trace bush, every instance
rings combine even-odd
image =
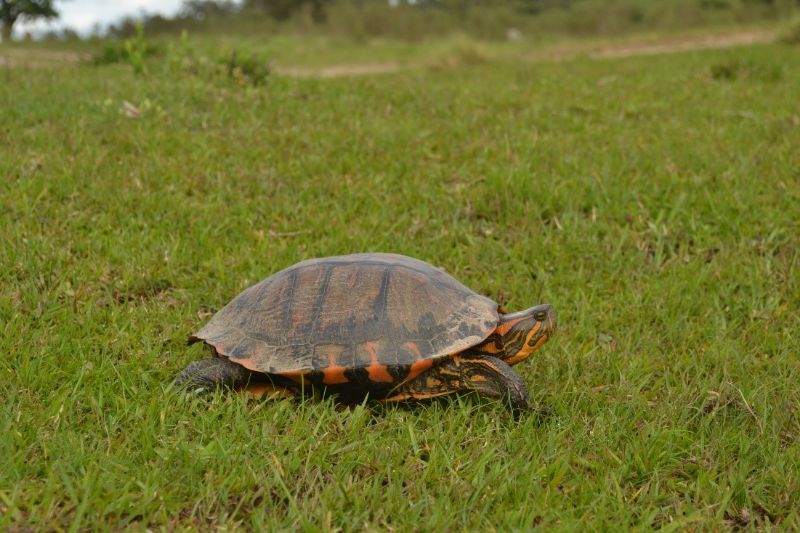
[[[132,66],[135,72],[139,74],[146,74],[145,59],[149,57],[158,56],[163,54],[162,48],[153,43],[145,41],[143,24],[139,23],[137,26],[137,31],[135,36],[125,40],[121,43],[117,42],[109,42],[93,59],[94,64],[103,64],[126,63]]]
[[[167,43],[166,47],[145,40],[143,26],[139,25],[135,36],[121,42],[113,42],[106,44],[102,50],[93,57],[93,64],[98,65],[121,63],[131,65],[136,73],[143,74],[148,73],[146,59],[156,57],[165,58],[160,64],[162,72],[171,75],[195,76],[207,79],[231,79],[240,85],[263,85],[267,80],[271,71],[269,61],[265,52],[238,48],[231,51],[215,52],[208,54],[198,53],[190,43],[187,32],[183,31],[179,39]]]
[[[267,82],[271,69],[266,54],[260,52],[235,49],[230,52],[225,60],[228,76],[241,84],[248,83],[256,86]]]

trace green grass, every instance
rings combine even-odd
[[[800,263],[800,49],[773,45],[618,60],[531,64],[498,61],[372,77],[321,80],[272,77],[265,87],[153,68],[143,77],[121,66],[0,70],[0,423],[0,529],[151,529],[271,526],[283,530],[524,530],[536,525],[556,530],[640,528],[800,528]],[[466,396],[421,405],[340,407],[331,401],[250,401],[237,394],[196,401],[168,390],[173,375],[206,352],[184,340],[241,289],[303,258],[371,250],[405,253],[442,266],[469,286],[517,309],[548,301],[559,310],[560,331],[535,357],[517,366],[536,400],[554,408],[554,416],[513,421],[499,404]],[[125,100],[139,109],[138,119],[122,112]]]

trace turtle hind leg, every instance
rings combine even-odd
[[[252,372],[240,365],[232,362],[227,357],[212,357],[205,359],[191,362],[187,367],[176,376],[173,384],[177,387],[192,390],[197,390],[210,392],[219,388],[238,389],[246,387],[253,376]]]
[[[280,376],[273,376],[251,371],[223,356],[217,356],[192,362],[176,376],[173,385],[178,388],[199,392],[211,392],[218,389],[243,390],[251,396],[256,398],[280,396],[285,397],[293,397],[301,394],[293,382]]]
[[[461,391],[473,391],[483,396],[505,400],[512,411],[516,414],[528,409],[528,391],[522,379],[512,370],[510,366],[498,358],[480,355],[476,356],[455,355],[399,387],[386,401],[399,401],[409,399],[425,399]]]

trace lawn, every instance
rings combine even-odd
[[[800,98],[800,48],[775,45],[608,60],[579,59],[546,63],[487,57],[375,76],[322,79],[272,76],[264,86],[151,62],[146,76],[120,65],[0,69],[0,453],[0,529],[27,530],[271,528],[304,531],[577,529],[800,528]],[[169,389],[174,374],[207,352],[184,341],[240,290],[303,258],[365,251],[394,251],[427,260],[514,311],[545,301],[558,309],[560,330],[534,357],[516,367],[536,400],[553,414],[512,419],[500,403],[464,395],[416,405],[338,405],[332,401],[255,401],[236,394],[196,400]]]

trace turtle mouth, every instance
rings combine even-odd
[[[548,304],[544,304],[546,314],[545,320],[543,320],[543,329],[545,333],[548,337],[553,335],[557,329],[557,314],[555,310],[552,305]]]

